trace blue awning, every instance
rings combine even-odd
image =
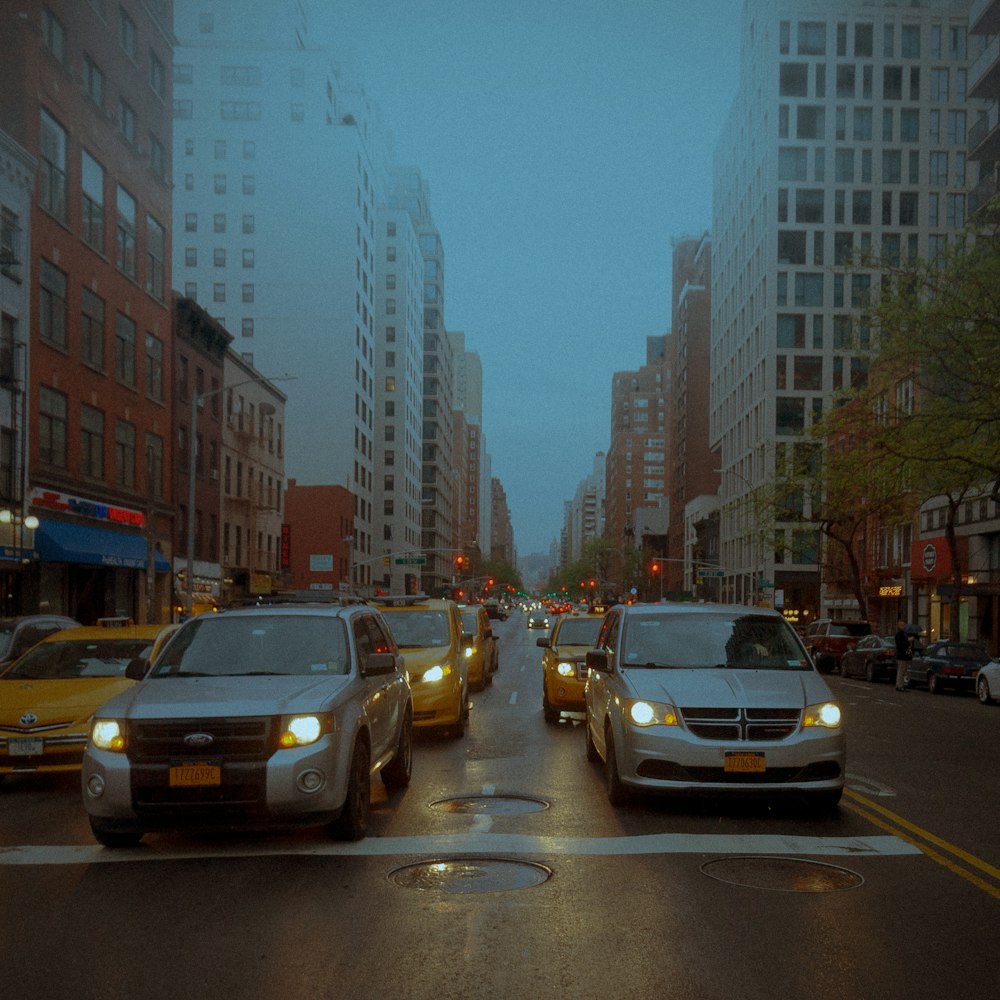
[[[54,521],[42,521],[35,533],[35,548],[42,561],[75,563],[137,569],[145,569],[147,565],[147,539],[141,535],[108,530],[88,525]],[[155,571],[160,572],[170,572],[170,563],[157,551],[155,558]]]

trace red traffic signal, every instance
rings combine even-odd
[[[651,572],[655,574],[660,571],[660,564],[658,561],[654,561],[651,565]]]

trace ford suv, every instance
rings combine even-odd
[[[145,663],[129,666],[142,681],[96,710],[82,767],[82,794],[94,836],[107,847],[132,846],[148,831],[193,827],[238,829],[325,824],[331,836],[357,841],[367,832],[372,776],[378,772],[389,789],[408,785],[411,772],[412,703],[403,663],[388,627],[375,609],[360,603],[290,604],[237,609],[191,619],[173,634],[145,674]]]

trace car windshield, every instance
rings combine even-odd
[[[424,611],[422,612],[403,612],[389,613],[385,616],[399,648],[418,648],[448,646],[450,642],[450,633],[447,616],[443,611]]]
[[[556,643],[566,645],[579,645],[594,646],[603,620],[599,618],[563,619],[556,636]]]
[[[629,616],[622,638],[622,665],[627,668],[699,668],[793,670],[812,670],[811,666],[791,627],[781,618],[756,614],[712,613],[678,613],[668,614],[636,614]]]
[[[467,633],[476,633],[479,626],[479,619],[477,611],[464,611],[462,614],[463,630]]]
[[[350,666],[345,628],[338,617],[314,615],[261,615],[226,616],[198,616],[177,632],[156,661],[150,677],[287,675],[292,676],[346,674]]]
[[[107,639],[43,642],[26,653],[3,675],[6,680],[21,679],[53,680],[123,676],[130,661],[136,658],[148,656],[153,642],[147,638],[120,637]]]

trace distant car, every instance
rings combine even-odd
[[[634,792],[778,795],[795,794],[824,809],[839,803],[845,779],[846,751],[841,709],[823,678],[818,674],[793,629],[777,611],[740,606],[685,604],[615,606],[606,615],[595,648],[587,653],[585,742],[589,760],[603,762],[608,799],[615,805],[625,804]]]
[[[976,693],[981,704],[988,705],[1000,701],[1000,660],[992,659],[980,668],[976,680]]]
[[[538,628],[549,629],[553,617],[548,610],[542,608],[531,610],[527,616],[527,629]]]
[[[132,660],[145,662],[163,625],[115,627],[74,627],[53,633],[18,658],[0,676],[0,775],[22,772],[55,772],[79,770],[86,743],[91,716],[102,703],[135,684],[125,673]]]
[[[840,675],[844,677],[855,676],[864,677],[868,682],[873,683],[883,679],[895,679],[896,663],[896,651],[894,635],[885,636],[869,635],[859,640],[854,648],[846,651],[841,657],[839,668]]]
[[[946,690],[975,691],[979,671],[991,660],[985,649],[976,643],[946,640],[939,640],[928,645],[908,663],[904,679],[904,686],[909,687],[914,685],[925,686],[931,693],[938,694]]]
[[[80,622],[68,616],[51,614],[34,614],[17,617],[0,619],[0,671],[43,638],[63,629],[83,626]]]
[[[804,643],[818,670],[831,672],[838,670],[841,657],[846,651],[853,648],[862,637],[871,634],[870,624],[866,621],[827,618],[819,619],[808,626],[803,637]]]
[[[585,710],[585,688],[587,673],[585,659],[587,651],[594,647],[604,615],[566,616],[558,620],[551,635],[535,640],[544,651],[542,657],[542,697],[544,720],[550,723],[558,722],[562,711],[581,712]]]
[[[378,772],[388,788],[405,787],[410,781],[412,753],[412,706],[402,658],[381,614],[361,602],[248,607],[194,617],[173,634],[142,680],[95,711],[81,774],[83,800],[95,838],[108,848],[135,845],[148,830],[247,829],[325,824],[331,836],[357,841],[367,833],[372,776]]]

